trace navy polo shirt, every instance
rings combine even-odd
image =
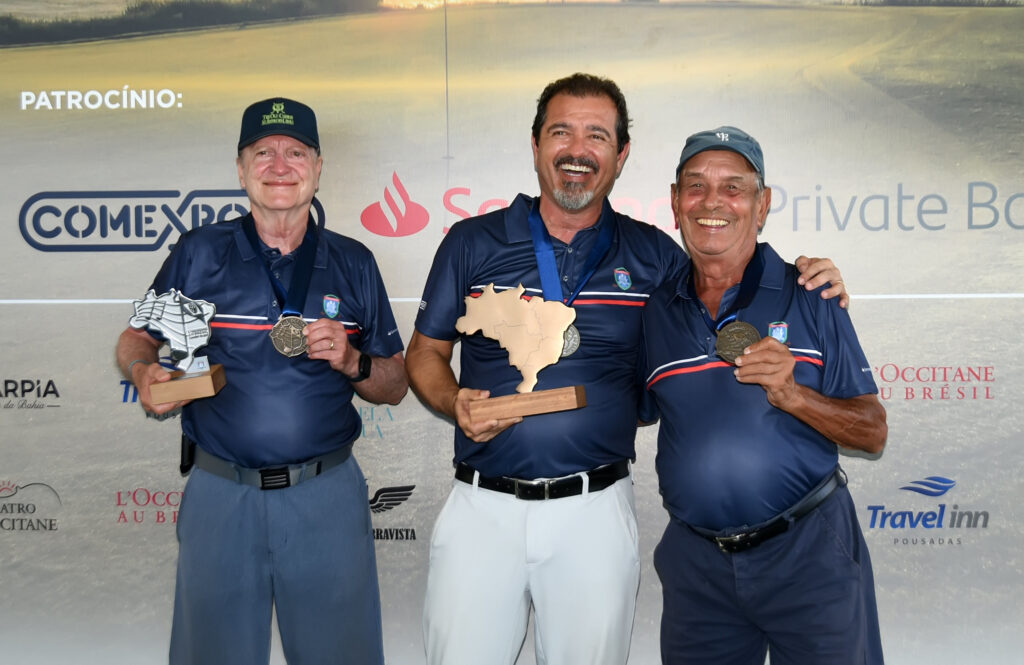
[[[662,231],[614,212],[606,200],[598,224],[577,233],[569,245],[552,237],[564,299],[572,295],[602,225],[614,225],[613,243],[573,305],[581,341],[578,351],[541,370],[534,391],[577,385],[585,386],[588,406],[576,410],[530,416],[486,443],[475,443],[455,428],[455,461],[469,464],[486,476],[507,476],[532,479],[558,477],[636,456],[634,442],[643,377],[639,372],[640,316],[649,295],[664,279],[678,274],[687,260],[680,247]],[[461,336],[455,329],[456,320],[465,313],[465,298],[493,283],[497,291],[523,285],[528,295],[544,296],[527,219],[534,199],[520,194],[508,208],[455,223],[440,245],[431,268],[415,325],[420,334],[439,340],[461,339],[459,386],[489,390],[492,397],[511,394],[522,378],[498,342],[478,334]]]
[[[644,311],[643,322],[648,390],[653,394],[661,414],[656,464],[661,492],[670,514],[686,523],[714,530],[758,524],[791,507],[836,468],[838,461],[837,446],[808,425],[770,404],[761,385],[738,383],[733,374],[734,367],[715,355],[716,333],[702,314],[703,304],[687,295],[688,269],[677,281],[659,288]],[[796,360],[794,380],[832,398],[848,398],[877,392],[870,368],[860,346],[848,314],[835,300],[822,300],[818,289],[810,293],[796,283],[798,273],[793,265],[784,263],[768,244],[757,245],[765,264],[758,291],[749,306],[739,311],[738,319],[754,325],[762,335],[771,334],[788,345]],[[719,311],[725,311],[738,294],[738,284],[726,292]]]
[[[252,468],[299,462],[332,451],[355,440],[361,432],[361,418],[351,402],[355,390],[347,377],[331,368],[326,360],[311,360],[304,354],[290,359],[276,352],[268,335],[281,313],[271,284],[262,264],[265,258],[252,249],[239,219],[198,228],[182,236],[150,286],[160,295],[174,287],[189,298],[210,301],[216,306],[210,343],[197,353],[225,366],[227,384],[216,396],[193,401],[183,408],[182,431],[213,455]],[[380,274],[370,251],[358,241],[319,228],[314,268],[302,315],[307,322],[326,317],[343,322],[352,345],[373,356],[390,357],[403,348]],[[275,263],[286,287],[292,270],[284,256]]]

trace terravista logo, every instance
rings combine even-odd
[[[988,529],[990,517],[988,510],[974,510],[969,507],[943,501],[929,505],[923,509],[918,505],[913,505],[915,499],[911,497],[900,501],[900,505],[894,508],[884,505],[867,505],[869,513],[868,531],[884,531],[891,534],[894,546],[936,546],[963,545],[963,536],[976,533],[978,529]],[[936,475],[910,482],[899,490],[930,499],[944,497],[957,487],[957,481],[946,477]]]

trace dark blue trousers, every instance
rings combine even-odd
[[[661,630],[662,662],[666,665],[763,665],[769,652],[771,665],[882,665],[883,660],[870,558],[848,489],[843,486],[812,512],[793,524],[787,532],[768,540],[750,550],[734,554],[724,553],[713,543],[676,520],[671,520],[653,556],[663,588],[663,612]]]

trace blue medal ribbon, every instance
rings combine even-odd
[[[301,317],[311,279],[312,272],[317,245],[317,236],[311,215],[307,223],[307,228],[297,254],[290,286],[286,291],[281,281],[273,275],[260,248],[260,243],[253,218],[251,214],[242,221],[244,232],[266,273],[274,290],[276,298],[282,310],[282,317],[291,316]]]
[[[545,301],[559,301],[570,307],[594,273],[611,246],[614,234],[614,225],[610,217],[611,209],[607,199],[603,202],[602,212],[599,221],[601,225],[598,237],[588,256],[576,287],[568,299],[563,300],[563,292],[554,255],[552,239],[539,213],[539,197],[534,200],[528,219]]]
[[[717,332],[730,322],[738,319],[740,311],[748,307],[757,292],[764,268],[764,261],[760,246],[756,246],[753,256],[744,271],[737,296],[731,305],[724,312],[720,312],[717,319],[712,320],[705,306],[703,316],[708,325]],[[687,290],[689,298],[699,301],[696,291],[693,271],[692,267],[687,279]]]

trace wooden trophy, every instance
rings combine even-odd
[[[520,298],[525,291],[523,285],[497,293],[492,282],[478,298],[466,297],[466,314],[457,320],[455,329],[465,334],[473,334],[479,331],[485,336],[495,340],[509,352],[509,362],[523,374],[523,380],[516,388],[516,394],[472,401],[469,406],[473,420],[503,419],[575,409],[586,406],[585,389],[583,385],[533,392],[539,371],[575,351],[579,345],[579,335],[574,326],[575,310],[557,301],[546,301],[538,295],[528,300]]]

